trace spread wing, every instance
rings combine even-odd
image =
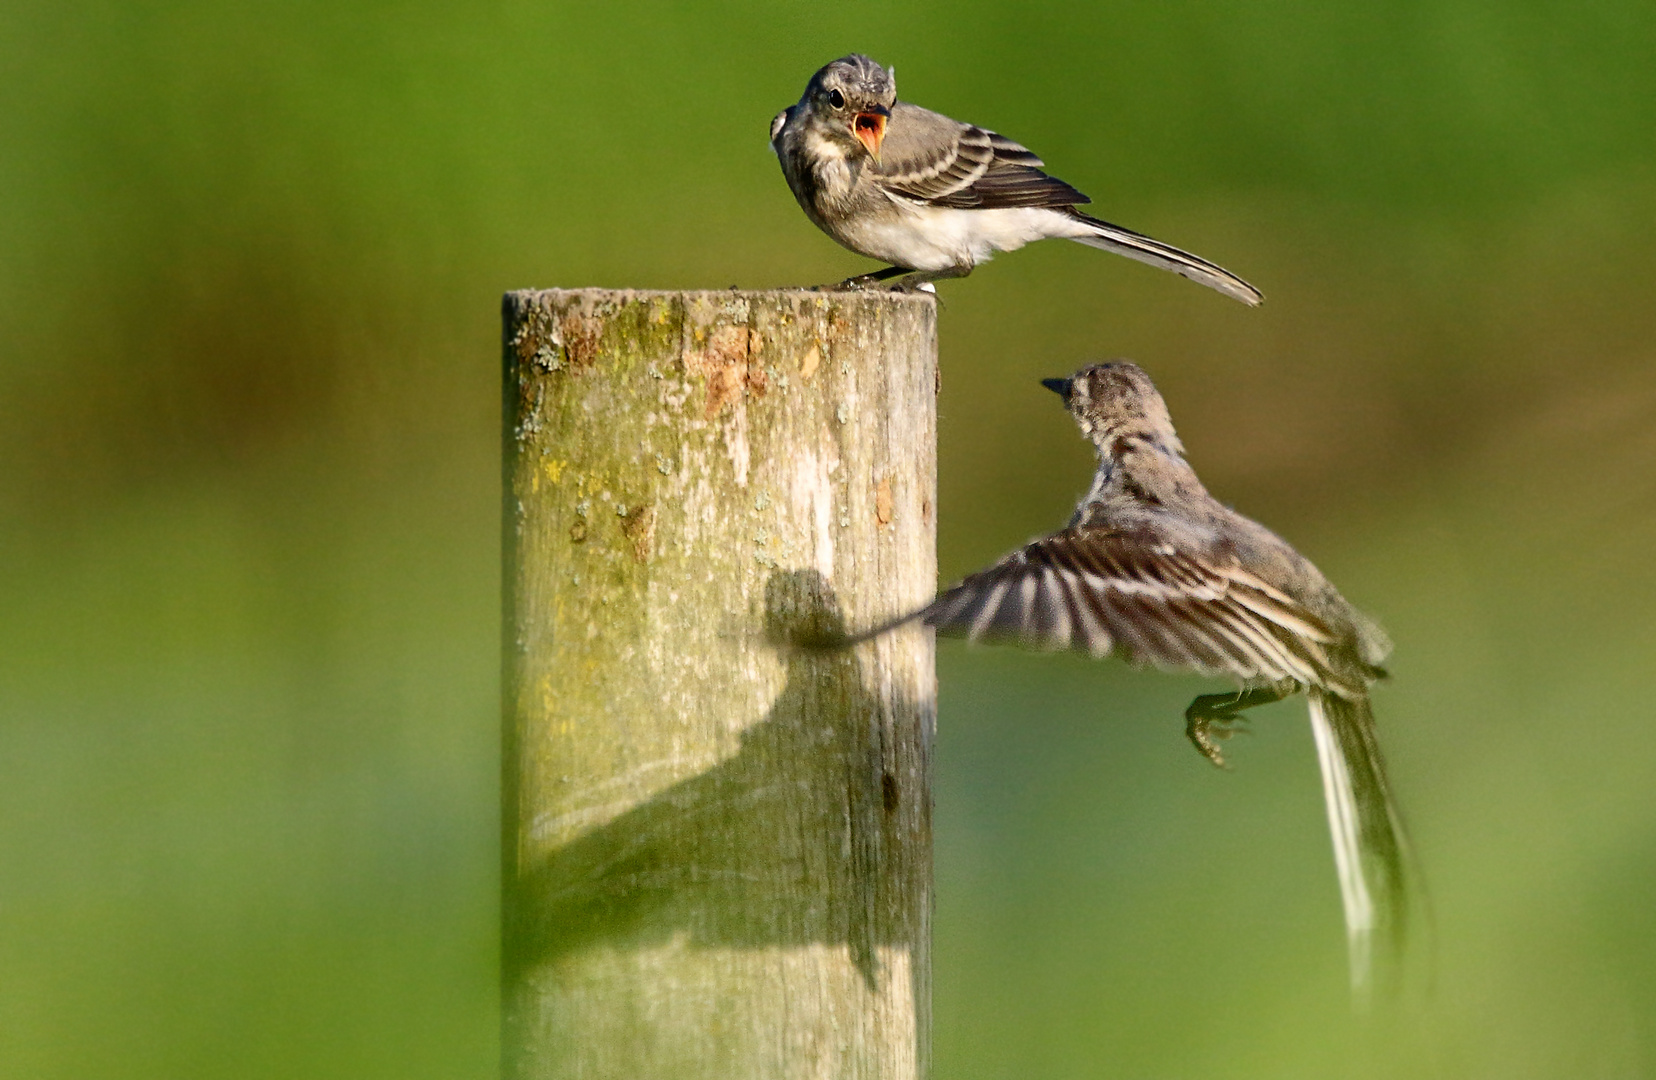
[[[876,173],[885,189],[929,204],[954,208],[1063,207],[1089,203],[1089,198],[1066,183],[1040,171],[1043,161],[1025,147],[996,133],[959,122],[912,104],[898,102],[892,109]]]
[[[1194,554],[1103,527],[1069,529],[1035,541],[946,591],[920,613],[922,619],[943,634],[978,640],[1010,640],[1039,648],[1084,651],[1100,657],[1114,650],[1130,661],[1252,680],[1293,679],[1303,684],[1346,689],[1331,667],[1326,649],[1337,637],[1325,622],[1292,598],[1242,568],[1234,558]]]

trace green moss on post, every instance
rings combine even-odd
[[[800,629],[867,625],[925,602],[935,590],[935,304],[925,295],[559,290],[508,294],[505,304],[505,525],[503,1059],[508,1078],[923,1078],[929,1061],[931,830],[930,743],[936,714],[931,635],[913,627],[840,654],[796,653],[773,643]]]

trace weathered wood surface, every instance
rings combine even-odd
[[[802,653],[773,643],[802,628],[862,627],[925,602],[935,591],[935,303],[925,295],[557,290],[506,296],[505,581],[503,944],[503,1070],[509,1078],[923,1078],[929,1058],[931,831],[930,746],[936,713],[931,635],[912,627],[842,653]]]

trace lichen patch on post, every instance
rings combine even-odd
[[[510,346],[520,362],[548,371],[557,371],[563,367],[561,334],[547,309],[542,304],[534,304],[527,308],[511,339]]]

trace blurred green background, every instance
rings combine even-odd
[[[1398,641],[1376,711],[1436,906],[1435,986],[1384,1023],[1355,1024],[1348,1009],[1339,908],[1303,704],[1262,711],[1221,775],[1185,744],[1180,710],[1205,683],[1105,664],[943,645],[937,782],[936,1069],[938,1077],[1624,1077],[1656,1075],[1656,713],[1649,682],[1656,632],[1656,12],[1649,2],[1434,0],[1400,4],[766,5],[758,4],[13,3],[0,9],[0,1076],[13,1077],[489,1077],[495,1074],[498,295],[525,286],[759,287],[824,281],[872,267],[820,235],[796,209],[765,142],[766,124],[822,62],[857,48],[896,66],[901,96],[1011,134],[1094,198],[1096,213],[1222,262],[1269,295],[1256,312],[1179,279],[1071,244],[1038,244],[942,287],[941,563],[948,579],[1061,522],[1090,475],[1089,453],[1038,380],[1114,354],[1135,357],[1157,377],[1208,486],[1293,540]]]

